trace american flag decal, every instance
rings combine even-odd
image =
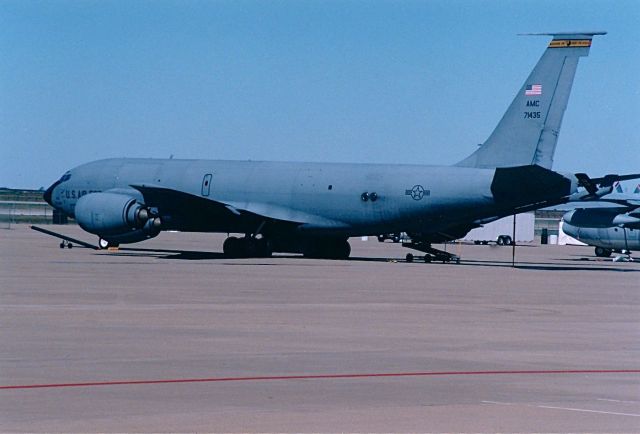
[[[527,85],[525,89],[525,95],[528,96],[541,95],[542,93],[542,85],[540,84],[534,84],[532,85]]]

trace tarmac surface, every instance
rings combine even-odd
[[[511,267],[511,247],[447,245],[462,257],[462,264],[404,263],[406,250],[395,244],[351,239],[353,259],[344,261],[312,260],[290,255],[264,259],[225,259],[220,252],[222,235],[166,233],[155,239],[113,252],[83,248],[59,249],[57,240],[20,225],[0,231],[0,431],[25,432],[266,432],[640,432],[640,263],[597,260],[591,247],[518,246],[515,269]],[[95,238],[72,225],[46,227],[94,243]]]

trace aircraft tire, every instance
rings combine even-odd
[[[103,250],[112,247],[118,247],[119,245],[118,243],[114,243],[110,242],[109,241],[102,238],[99,238],[98,245],[99,248]]]
[[[601,247],[595,247],[595,253],[597,257],[610,257],[612,252],[612,250]]]
[[[64,249],[65,247],[65,243],[63,242],[62,241],[59,245],[60,249]]]
[[[261,258],[270,258],[273,252],[273,250],[271,246],[271,242],[265,238],[262,238],[258,240],[254,239],[256,255]]]
[[[337,257],[334,259],[346,259],[350,256],[351,250],[351,249],[350,245],[346,239],[337,243],[335,251]]]
[[[406,256],[406,262],[408,263],[412,263],[414,260],[414,255],[410,253],[407,253]]]
[[[303,253],[304,256],[309,258],[324,259],[346,259],[350,256],[351,249],[350,245],[346,239],[337,238],[339,239],[323,239],[308,243]]]
[[[231,258],[235,258],[240,256],[241,250],[241,242],[239,238],[233,237],[228,237],[223,244],[223,251],[224,255]]]

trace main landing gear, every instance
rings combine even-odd
[[[595,247],[595,252],[596,256],[601,257],[610,257],[612,253],[612,250],[610,249],[605,248],[601,247]]]
[[[230,237],[226,239],[223,245],[223,251],[226,256],[232,258],[264,257],[270,257],[272,254],[272,250],[271,243],[265,238],[257,238],[253,236],[245,236],[244,238]]]
[[[319,238],[317,239],[311,239],[307,241],[303,251],[303,255],[308,258],[327,259],[347,259],[351,252],[351,247],[346,238]]]
[[[232,258],[270,257],[274,250],[279,252],[302,253],[306,258],[325,259],[347,259],[352,251],[346,238],[324,237],[312,237],[299,239],[295,238],[283,239],[281,238],[273,239],[265,237],[258,238],[249,234],[242,238],[232,237],[227,238],[223,245],[223,251],[226,257]]]
[[[421,251],[425,253],[424,260],[425,263],[430,263],[434,261],[442,261],[442,263],[455,262],[453,263],[460,264],[460,258],[456,255],[431,247],[430,243],[419,241],[414,241],[409,243],[403,243],[402,246],[416,250]],[[409,253],[406,256],[406,262],[412,262],[417,258],[413,254]]]

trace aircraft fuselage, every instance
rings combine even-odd
[[[70,170],[68,179],[54,186],[50,193],[52,205],[73,216],[78,198],[97,192],[114,191],[133,196],[144,204],[143,196],[131,185],[146,185],[180,191],[202,199],[228,204],[232,212],[235,207],[279,220],[300,222],[299,231],[311,233],[328,233],[349,236],[377,234],[381,230],[432,231],[440,225],[450,226],[457,216],[468,222],[471,216],[488,217],[494,214],[495,201],[490,191],[495,169],[484,169],[438,166],[328,163],[309,163],[152,159],[109,159],[89,163]],[[177,219],[191,230],[215,232],[242,232],[241,227],[233,228],[233,219],[201,222],[195,215],[193,220]],[[167,229],[186,229],[176,226],[168,223]]]

